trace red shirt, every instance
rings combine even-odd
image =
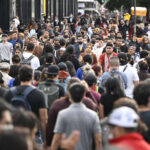
[[[99,61],[103,66],[103,72],[105,72],[105,58],[106,52],[104,53],[100,56]],[[113,56],[117,56],[118,55],[114,52],[113,51]],[[110,56],[106,55],[108,56],[108,60]],[[108,70],[109,68],[109,63],[108,65]]]
[[[133,132],[134,133],[130,133],[120,137],[120,138],[113,139],[108,142],[112,145],[114,145],[120,148],[125,148],[131,150],[150,150],[150,146],[143,138],[139,133]]]

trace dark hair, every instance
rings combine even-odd
[[[12,58],[12,62],[15,63],[20,63],[21,60],[19,56],[18,55],[14,55]]]
[[[60,46],[65,46],[66,42],[65,39],[61,38],[63,39],[60,39],[59,44],[60,42]]]
[[[69,88],[69,92],[73,101],[77,103],[80,102],[81,102],[82,99],[84,95],[85,91],[85,87],[80,83],[74,83],[72,84],[71,84]]]
[[[117,99],[125,96],[124,92],[121,87],[119,81],[119,80],[114,77],[110,77],[110,79],[109,77],[105,84],[106,92],[110,94],[114,94],[112,95]]]
[[[76,71],[75,69],[74,66],[71,61],[66,61],[66,66],[67,64],[68,71],[72,78],[74,75],[75,77]]]
[[[146,58],[148,55],[150,53],[146,50],[142,50],[140,53],[140,58]]]
[[[41,71],[37,70],[35,70],[34,73],[34,79],[35,81],[39,81],[41,76]]]
[[[17,131],[16,129],[11,131],[10,130],[8,131],[2,131],[0,135],[0,146],[1,150],[27,150],[29,149],[28,146],[27,138],[29,137],[29,133],[28,130],[18,129]]]
[[[140,83],[134,88],[134,93],[133,91],[134,98],[138,104],[139,105],[143,105],[147,106],[149,101],[150,95],[150,82],[146,80],[147,81],[144,81]]]
[[[113,47],[113,44],[112,43],[108,43],[107,42],[106,47],[108,46]]]
[[[71,85],[72,84],[78,82],[76,83],[80,83],[80,79],[75,77],[72,77],[67,84],[67,88],[66,88],[68,92]]]
[[[101,72],[101,67],[100,66],[96,64],[97,65],[93,65],[92,68],[94,71],[97,77],[99,75],[97,74]]]
[[[119,62],[120,60],[120,65],[125,65],[129,62],[128,61],[126,53],[121,52],[121,53],[118,54]]]
[[[50,64],[54,62],[54,57],[52,53],[47,53],[45,57],[46,57],[46,63],[50,63]]]
[[[33,51],[34,49],[34,44],[32,43],[28,43],[27,47],[27,51]]]
[[[19,70],[19,75],[20,81],[24,82],[29,81],[32,79],[33,74],[33,70],[29,65],[26,65],[22,66]]]
[[[75,53],[75,49],[73,45],[68,45],[66,48],[66,53],[73,54]]]
[[[141,61],[137,64],[139,64],[139,67],[140,71],[147,71],[149,66],[148,65],[146,61]]]
[[[52,53],[53,54],[54,53],[54,49],[52,45],[48,43],[49,44],[44,45],[44,50],[43,48],[44,53]]]
[[[83,58],[84,63],[87,63],[92,64],[92,56],[90,55],[85,55]]]
[[[27,128],[30,130],[33,130],[36,126],[37,128],[38,122],[37,118],[32,112],[26,111],[22,110],[24,109],[20,109],[16,111],[13,116],[13,122],[14,126],[18,127],[22,127]]]
[[[150,74],[150,57],[146,57],[145,60],[146,60],[149,67],[148,73],[149,72]]]

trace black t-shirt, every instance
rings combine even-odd
[[[114,102],[117,100],[114,96],[108,93],[104,93],[106,94],[102,94],[100,102],[104,107],[104,116],[108,116],[111,112],[112,111]]]
[[[40,90],[36,89],[32,90],[34,91],[31,91],[27,97],[27,101],[28,100],[31,107],[33,113],[34,112],[39,118],[39,109],[46,108],[45,100],[44,95]],[[11,103],[11,100],[13,96],[12,95],[11,91],[9,90],[7,93],[6,91],[5,98],[8,103]],[[26,87],[27,89],[27,86],[18,86],[17,89],[20,93],[21,92],[25,90]]]
[[[150,143],[150,110],[148,111],[139,112],[141,113],[139,114],[142,121],[147,125],[148,129],[148,131],[145,136],[147,137],[143,137],[147,140],[146,141]]]
[[[9,75],[14,78],[16,78],[16,77],[18,74],[20,66],[14,65],[13,64],[10,68]]]

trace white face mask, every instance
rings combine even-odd
[[[150,26],[148,26],[148,30],[150,30]]]

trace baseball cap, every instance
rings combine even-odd
[[[58,75],[59,73],[59,67],[56,65],[50,65],[48,68],[48,69],[46,73],[50,75]]]
[[[120,107],[113,110],[109,117],[108,122],[110,124],[115,125],[126,128],[134,128],[138,126],[138,121],[139,117],[135,111],[131,108],[124,106],[122,107]]]
[[[67,66],[64,62],[60,62],[58,65],[59,69],[62,70],[67,70]]]

